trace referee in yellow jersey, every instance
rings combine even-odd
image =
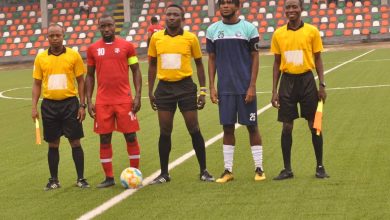
[[[182,23],[184,20],[184,11],[182,7],[173,3],[167,7],[165,11],[166,19],[166,29],[157,32],[152,35],[148,51],[149,59],[148,81],[150,102],[153,109],[158,111],[158,116],[160,128],[160,135],[158,144],[160,160],[161,174],[150,183],[157,184],[168,182],[171,180],[168,171],[169,156],[171,149],[171,135],[173,127],[173,120],[175,112],[178,106],[184,118],[188,131],[191,135],[193,147],[196,153],[200,168],[200,180],[209,182],[214,181],[214,177],[210,175],[206,169],[206,157],[204,140],[199,127],[197,110],[203,109],[205,102],[205,98],[206,92],[204,67],[202,61],[202,55],[198,39],[194,34],[183,30]],[[197,98],[197,87],[191,77],[193,73],[191,62],[192,56],[195,61],[200,87],[200,94]],[[153,93],[156,74],[159,81],[156,89]]]
[[[63,47],[64,32],[63,27],[57,24],[51,24],[48,29],[48,33],[49,49],[38,54],[34,61],[32,96],[32,117],[33,121],[37,120],[39,116],[37,105],[42,89],[43,95],[43,100],[41,105],[44,139],[49,144],[48,155],[48,160],[50,175],[49,181],[44,189],[49,190],[60,188],[60,183],[58,179],[59,150],[60,138],[63,135],[67,138],[72,148],[72,156],[76,167],[77,175],[76,186],[87,189],[89,185],[84,177],[84,154],[81,145],[80,140],[84,135],[82,126],[82,122],[85,118],[85,111],[86,105],[84,101],[84,80],[85,68],[81,57],[79,53],[69,48]],[[79,93],[80,103],[77,97]],[[74,85],[76,80],[78,85]]]
[[[273,77],[272,98],[271,102],[274,107],[278,109],[278,121],[282,122],[283,126],[281,138],[281,144],[284,164],[284,168],[274,180],[282,180],[294,177],[291,166],[291,156],[293,121],[299,117],[297,104],[300,103],[300,116],[306,119],[312,134],[312,141],[314,148],[317,163],[315,176],[318,178],[324,178],[329,177],[326,173],[323,164],[323,141],[322,132],[318,137],[313,126],[313,122],[318,101],[326,99],[325,85],[321,53],[323,47],[320,35],[318,29],[311,25],[301,21],[301,14],[303,7],[303,0],[287,0],[285,3],[285,13],[288,20],[288,24],[281,27],[276,30],[272,37],[271,50],[274,54]],[[319,80],[319,90],[317,90],[312,69],[316,69]]]

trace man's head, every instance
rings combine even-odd
[[[107,42],[111,42],[114,40],[115,36],[115,22],[112,16],[108,14],[104,14],[103,16],[99,18],[99,22],[98,23],[100,31],[104,41]]]
[[[168,6],[165,11],[166,19],[166,25],[168,29],[174,29],[181,28],[182,24],[182,23],[184,20],[184,10],[181,6],[174,4],[172,4]]]
[[[238,0],[218,0],[218,6],[220,9],[221,16],[226,19],[229,19],[236,15],[236,13],[239,9],[240,5],[240,1]]]
[[[289,21],[297,21],[299,18],[300,20],[302,9],[303,11],[303,0],[287,0],[285,4],[285,14]]]
[[[64,30],[62,26],[58,24],[54,23],[56,24],[50,24],[48,28],[48,33],[47,37],[49,42],[50,47],[55,48],[59,48],[63,46],[64,32]]]
[[[153,16],[151,19],[151,23],[153,24],[157,24],[158,22],[158,21],[157,17]]]

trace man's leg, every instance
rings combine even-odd
[[[316,168],[316,172],[315,176],[318,178],[325,178],[329,177],[325,171],[325,169],[323,165],[323,140],[322,131],[319,136],[316,133],[316,129],[313,128],[313,120],[308,120],[308,125],[312,135],[312,142],[314,149],[317,164]]]
[[[171,149],[171,135],[173,127],[173,124],[174,112],[166,111],[158,111],[158,116],[160,128],[159,147],[160,164],[161,170],[161,174],[168,175],[168,169],[169,157]]]
[[[257,125],[248,125],[247,128],[249,135],[250,142],[252,154],[255,166],[255,173],[256,171],[255,179],[256,181],[260,181],[265,179],[266,178],[264,173],[263,166],[263,150],[262,141],[259,130]]]
[[[97,185],[98,188],[103,188],[115,185],[112,163],[112,144],[111,146],[112,133],[108,133],[106,134],[100,134],[100,159],[106,178],[103,182]]]
[[[130,167],[139,168],[140,152],[140,148],[135,131],[134,133],[125,133],[124,136],[126,141],[127,149],[130,165]]]
[[[77,177],[76,185],[81,188],[89,188],[90,186],[86,181],[86,180],[84,177],[84,154],[80,141],[80,139],[70,140],[69,138],[69,142],[72,148],[72,155],[75,166],[76,167]]]
[[[291,158],[292,138],[293,122],[283,122],[283,128],[281,138],[281,143],[283,158],[284,165],[284,169],[280,172],[279,176],[275,177],[274,180],[281,180],[291,178],[293,177],[293,174],[291,166]]]
[[[59,147],[60,139],[56,139],[56,140],[49,142],[48,155],[48,162],[50,174],[51,178],[50,178],[48,183],[46,187],[45,186],[45,190],[55,189],[60,187],[60,184],[58,180],[58,175],[59,155]]]

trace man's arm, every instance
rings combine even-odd
[[[325,85],[324,76],[323,62],[322,61],[321,52],[316,52],[318,53],[314,53],[315,63],[316,70],[320,84],[319,87],[319,94],[318,92],[319,99],[325,102],[327,96],[324,85]]]
[[[272,94],[271,105],[272,103],[273,107],[278,108],[280,107],[279,100],[278,92],[277,89],[280,77],[280,72],[281,56],[280,54],[276,54],[274,55],[273,74],[273,79]]]
[[[150,103],[153,110],[157,110],[157,107],[155,103],[155,98],[153,94],[154,85],[156,77],[157,71],[157,57],[155,57],[149,56],[149,60],[148,77],[148,87]]]
[[[135,92],[135,96],[133,102],[132,111],[133,113],[137,113],[140,109],[141,105],[141,99],[142,81],[142,77],[138,63],[134,63],[136,64],[131,64],[130,66],[132,73],[133,77],[133,81]]]
[[[208,64],[209,85],[210,93],[210,98],[213,104],[214,102],[214,104],[218,103],[218,97],[217,92],[215,88],[215,84],[216,66],[215,62],[216,56],[215,58],[215,53],[209,53]]]
[[[87,74],[85,80],[85,93],[87,100],[88,109],[89,115],[93,118],[95,118],[95,108],[92,102],[92,97],[94,89],[95,79],[95,66],[89,66],[88,64],[87,69]]]
[[[251,72],[251,78],[249,87],[246,94],[245,102],[248,103],[252,102],[255,99],[256,95],[256,82],[258,74],[259,66],[259,55],[258,51],[252,51],[251,54],[252,61]]]
[[[41,92],[41,88],[42,80],[34,79],[32,89],[32,118],[34,123],[35,121],[35,120],[39,118],[39,113],[37,109],[37,106],[38,102]]]
[[[85,83],[84,79],[84,75],[80,75],[82,76],[76,77],[76,79],[78,86],[78,90],[80,102],[80,106],[78,111],[78,115],[77,119],[79,119],[80,124],[85,118],[85,109],[86,108],[82,107],[85,103],[85,89],[84,87]]]
[[[198,104],[197,102],[198,108],[199,110],[203,109],[205,104],[205,95],[204,93],[207,92],[203,90],[203,93],[202,92],[202,87],[205,88],[205,75],[204,66],[202,61],[202,57],[194,59],[195,61],[197,71],[198,81],[199,79],[199,84],[201,88],[201,93],[199,97],[198,98]]]

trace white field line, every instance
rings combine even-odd
[[[83,220],[88,220],[93,218],[101,214],[107,210],[138,191],[140,188],[136,189],[128,189],[114,197],[105,202],[101,205],[79,217],[78,219]],[[190,151],[169,164],[169,170],[170,170],[181,164],[195,154],[194,150]],[[353,61],[365,55],[374,51],[373,49],[352,59],[347,61],[328,70],[323,73],[325,74],[330,73],[336,69]],[[158,170],[152,174],[144,179],[143,183],[146,187],[153,179],[159,175],[160,170]],[[214,143],[223,137],[223,132],[206,141],[205,146],[207,147]],[[273,106],[269,104],[262,108],[257,111],[257,115],[261,114]],[[235,127],[238,128],[242,125],[236,124]]]

